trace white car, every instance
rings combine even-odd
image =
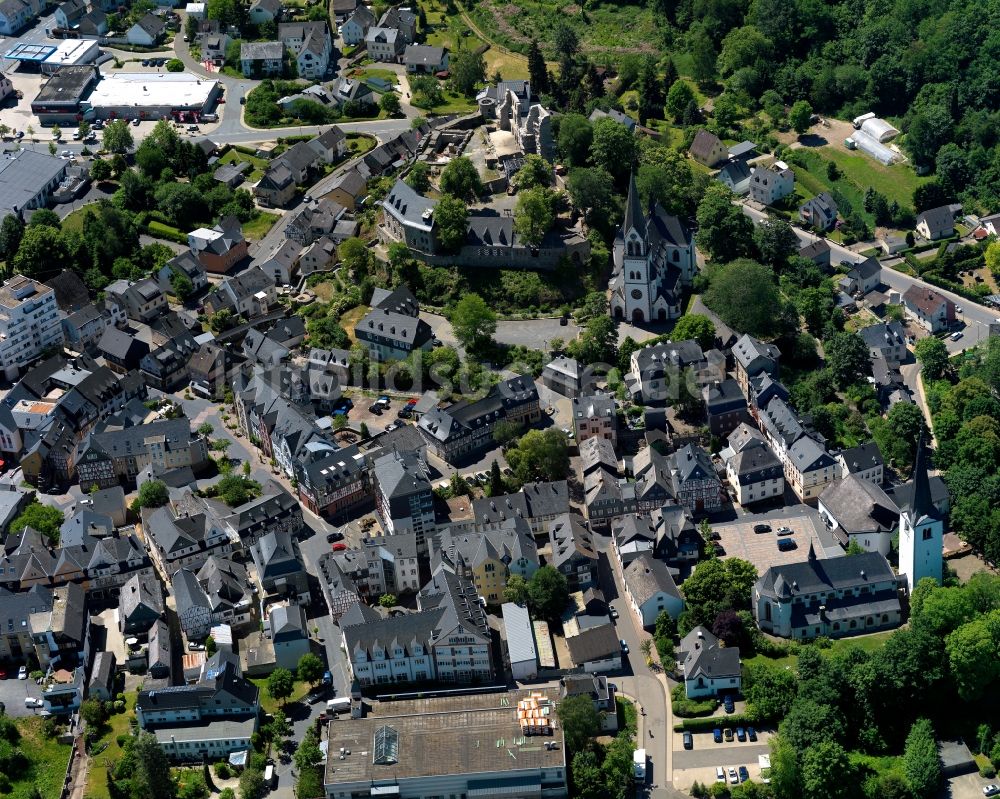
[[[26,708],[40,708],[44,706],[44,703],[42,699],[28,696],[29,697],[25,697],[24,703]]]
[[[1000,786],[993,784],[989,784],[983,787],[983,794],[988,797],[1000,794]]]
[[[739,784],[739,780],[737,772],[733,766],[728,769],[729,780],[731,784]]]
[[[716,772],[716,782],[726,783],[726,773],[724,767],[717,767]]]
[[[22,665],[19,669],[18,674],[18,680],[27,680],[27,670],[26,665]]]
[[[963,337],[963,333],[960,331],[956,331],[949,336],[952,341],[958,341]]]

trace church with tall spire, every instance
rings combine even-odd
[[[923,577],[932,577],[938,584],[942,580],[944,520],[932,501],[929,481],[926,449],[922,433],[918,442],[914,469],[912,499],[900,509],[899,544],[899,572],[905,576],[910,593]]]
[[[633,172],[630,181],[624,219],[613,245],[614,270],[610,283],[611,294],[610,307],[612,317],[638,324],[676,319],[682,314],[682,290],[692,283],[697,269],[694,236],[679,218],[670,214],[657,202],[644,212]]]

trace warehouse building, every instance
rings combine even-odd
[[[18,61],[21,66],[30,70],[37,70],[45,74],[51,74],[64,67],[94,64],[100,54],[97,40],[68,39],[56,44],[18,42],[3,57]]]
[[[67,66],[59,69],[43,84],[38,94],[31,103],[31,109],[43,125],[54,125],[67,126],[76,125],[82,117],[80,108],[83,102],[88,99],[94,87],[100,79],[100,74],[96,66]]]
[[[188,72],[167,73],[116,73],[104,76],[97,85],[86,104],[93,110],[92,118],[105,119],[158,119],[166,117],[183,118],[195,120],[214,107],[221,93],[221,84],[217,81],[203,78]]]

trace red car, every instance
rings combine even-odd
[[[4,670],[0,669],[0,680],[4,680],[7,679],[7,672]]]
[[[347,545],[343,542],[339,542],[332,545],[332,551],[343,551],[347,549]]]

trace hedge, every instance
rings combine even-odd
[[[187,244],[188,240],[186,235],[175,228],[155,220],[150,220],[146,226],[147,232],[152,236],[169,240],[182,244]]]
[[[674,731],[679,732],[683,731],[698,732],[712,731],[716,728],[723,729],[727,727],[754,725],[758,721],[746,714],[730,714],[725,716],[717,716],[685,719],[682,723],[674,725]]]

